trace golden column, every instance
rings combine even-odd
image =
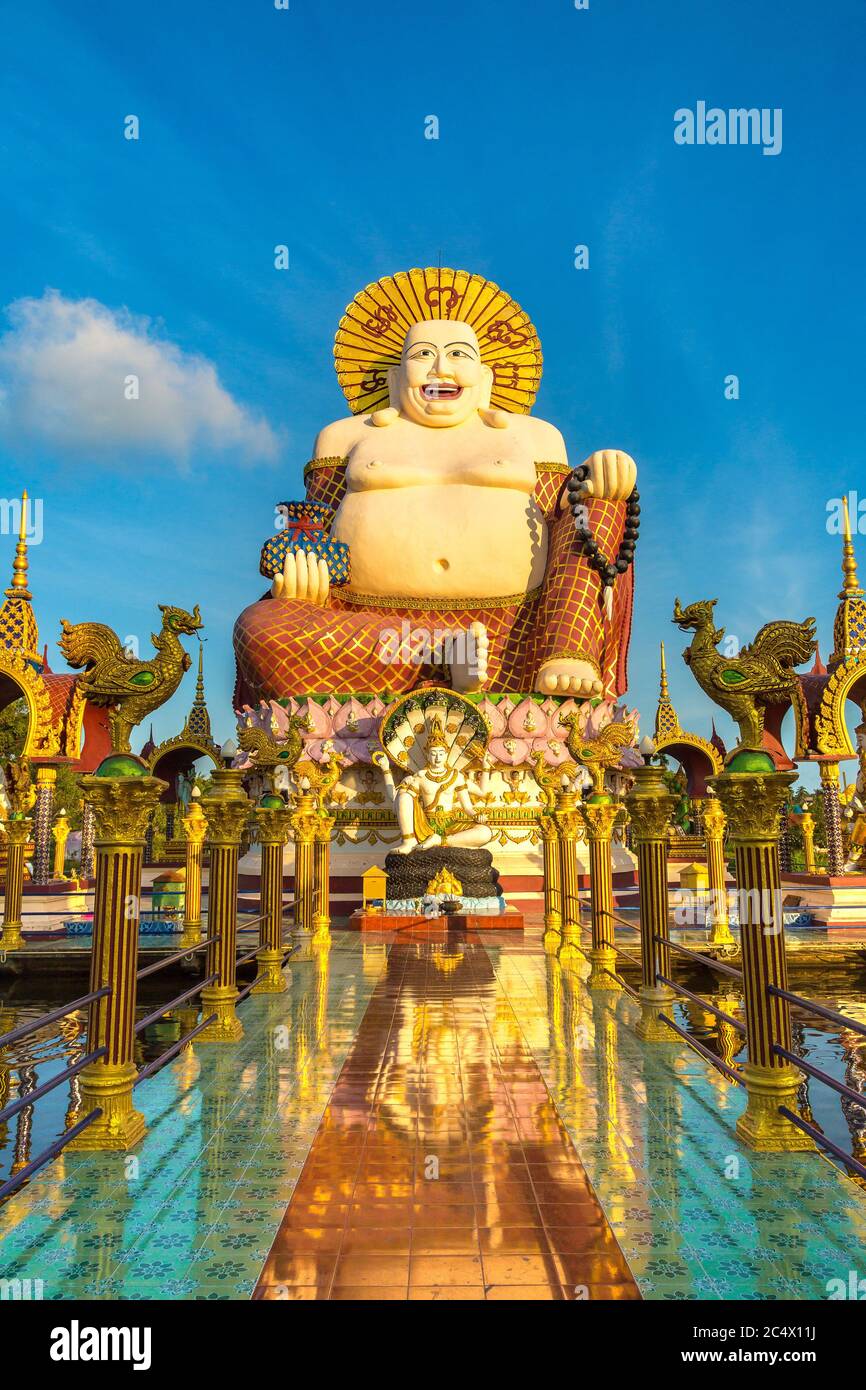
[[[815,827],[815,821],[810,811],[803,811],[800,822],[803,834],[804,850],[804,865],[806,874],[815,874],[817,870],[814,841]]]
[[[561,788],[557,792],[553,810],[551,814],[557,831],[558,871],[558,884],[561,920],[560,929],[561,943],[557,952],[559,960],[566,965],[582,956],[577,846],[581,823],[576,794],[572,791]]]
[[[708,873],[711,919],[710,945],[735,945],[729,922],[724,843],[727,821],[718,797],[708,797],[704,803],[703,821]]]
[[[88,1052],[105,1047],[105,1055],[88,1065],[80,1075],[80,1119],[98,1108],[103,1113],[69,1145],[79,1150],[127,1150],[145,1135],[145,1118],[133,1107],[132,1092],[137,1070],[134,1059],[136,986],[143,846],[147,820],[167,784],[151,776],[140,760],[128,754],[111,754],[94,773],[78,780],[86,803],[91,806],[95,828],[95,888],[91,958],[90,991],[109,987],[110,993],[90,1004],[87,1041]]]
[[[643,1040],[654,1042],[677,1042],[677,1035],[658,1017],[673,1005],[675,994],[671,987],[658,982],[659,974],[671,979],[671,956],[669,944],[669,903],[667,869],[667,831],[678,800],[668,789],[662,767],[647,763],[635,770],[633,786],[626,799],[632,831],[632,842],[638,859],[642,976],[640,991],[641,1015],[636,1031]]]
[[[55,844],[52,877],[56,880],[61,880],[65,878],[65,858],[66,846],[70,830],[70,823],[65,809],[61,809],[54,821],[53,830]]]
[[[191,799],[189,808],[182,821],[183,832],[186,840],[185,864],[184,919],[180,946],[196,946],[201,939],[202,866],[203,844],[207,831],[207,821],[198,799]]]
[[[555,953],[561,945],[562,921],[562,886],[561,881],[559,839],[555,817],[546,807],[540,812],[538,820],[540,834],[542,838],[544,883],[544,929],[543,944],[546,952]]]
[[[7,837],[7,854],[2,938],[0,938],[0,950],[7,952],[19,949],[23,946],[22,925],[22,910],[25,855],[25,848],[29,840],[33,820],[18,814],[14,814],[3,822]]]
[[[283,953],[282,940],[283,898],[283,850],[290,832],[290,810],[279,795],[266,793],[254,812],[258,828],[258,837],[261,848],[260,893],[260,942],[261,948],[257,957],[257,976],[253,989],[253,993],[279,993],[287,990],[287,983],[281,969]]]
[[[295,799],[295,808],[290,818],[295,848],[295,867],[294,918],[296,927],[308,931],[314,930],[315,896],[315,840],[319,816],[315,796],[309,792],[300,792]]]
[[[787,989],[787,980],[778,839],[779,813],[797,774],[775,771],[771,758],[763,752],[743,750],[734,757],[727,770],[709,782],[726,812],[735,853],[744,984],[748,1060],[742,1070],[748,1095],[747,1106],[737,1125],[738,1136],[750,1147],[763,1152],[812,1150],[813,1142],[778,1112],[781,1104],[796,1112],[801,1073],[774,1052],[774,1045],[792,1050],[789,1002],[769,993],[769,986]]]
[[[236,1013],[237,988],[236,983],[238,868],[240,842],[249,814],[249,801],[242,787],[243,770],[224,767],[212,773],[212,794],[202,798],[202,806],[208,825],[207,843],[210,854],[207,935],[219,937],[207,947],[206,978],[216,974],[217,979],[202,989],[201,1002],[203,1018],[215,1014],[215,1019],[199,1036],[199,1042],[231,1043],[243,1037],[243,1027]]]
[[[313,874],[314,878],[312,928],[314,934],[320,937],[328,937],[330,928],[330,852],[332,831],[335,821],[333,816],[329,816],[324,808],[320,805],[314,837]]]
[[[589,850],[592,944],[589,954],[591,968],[587,983],[589,988],[599,990],[622,990],[622,985],[615,972],[616,954],[613,943],[614,935],[611,845],[613,829],[622,807],[607,793],[595,792],[583,806],[582,813],[586,826]]]

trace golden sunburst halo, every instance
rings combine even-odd
[[[435,320],[462,321],[472,326],[479,341],[481,360],[493,370],[494,378],[490,405],[514,413],[529,413],[541,380],[542,356],[539,338],[532,322],[518,304],[494,282],[465,271],[442,267],[404,271],[372,283],[357,294],[343,316],[336,335],[334,353],[338,381],[354,414],[370,413],[388,405],[388,369],[399,363],[406,333],[414,323]]]

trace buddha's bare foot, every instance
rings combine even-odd
[[[273,598],[282,601],[301,600],[325,606],[329,595],[329,571],[325,560],[301,550],[290,550],[286,553],[282,573],[274,576],[271,592]]]
[[[418,847],[418,841],[414,836],[403,837],[395,852],[402,854],[406,854]]]
[[[466,693],[482,689],[487,682],[488,668],[489,640],[486,626],[478,620],[470,625],[465,638],[465,656],[461,659],[456,659],[453,653],[450,665],[452,686],[456,691]],[[455,649],[459,651],[460,646],[459,635],[455,638]]]
[[[602,683],[594,667],[587,662],[579,660],[556,659],[545,663],[539,672],[536,682],[536,689],[541,693],[569,695],[573,697],[582,696],[586,698],[599,697],[604,693]]]
[[[445,842],[441,835],[433,833],[422,842],[420,847],[423,850],[429,849],[443,845]]]

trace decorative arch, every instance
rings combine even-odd
[[[713,744],[697,735],[678,730],[668,737],[656,740],[656,753],[674,757],[680,762],[686,774],[688,796],[701,799],[707,795],[707,777],[718,775],[723,769],[723,759]]]
[[[866,656],[857,656],[840,663],[833,671],[825,687],[815,719],[817,750],[819,754],[834,758],[856,757],[856,750],[852,744],[846,725],[845,714],[846,701],[850,700],[862,710],[866,710]]]
[[[28,715],[28,726],[22,755],[28,757],[57,755],[59,751],[59,732],[54,728],[51,702],[40,676],[25,658],[12,651],[0,649],[0,689],[4,683],[3,678],[14,686],[27,703]]]
[[[193,738],[188,735],[182,734],[166,740],[154,748],[147,761],[150,772],[155,776],[158,765],[166,759],[183,752],[190,751],[195,755],[190,761],[196,761],[203,756],[210,759],[215,768],[220,768],[222,764],[219,748],[211,742]]]

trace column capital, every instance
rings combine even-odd
[[[727,824],[727,818],[718,796],[713,796],[706,799],[703,804],[703,820],[705,832],[708,838],[723,839]]]
[[[273,844],[281,846],[285,844],[291,831],[291,809],[281,802],[279,806],[267,804],[260,804],[253,809],[253,817],[258,827],[258,837],[260,844]]]
[[[635,841],[665,841],[667,830],[677,804],[677,799],[669,790],[661,767],[646,764],[634,770],[634,783],[625,800]]]
[[[33,825],[33,819],[26,817],[12,817],[3,820],[3,826],[6,832],[10,844],[26,844],[30,837]]]
[[[621,812],[622,808],[619,802],[608,801],[608,802],[592,802],[584,803],[580,810],[590,840],[602,842],[611,840],[614,826]]]
[[[97,841],[115,844],[143,843],[149,817],[168,784],[158,778],[147,776],[104,777],[97,775],[87,775],[78,780],[86,803],[93,811]]]
[[[776,841],[778,835],[779,815],[790,788],[797,779],[797,772],[757,771],[726,771],[709,780],[708,784],[716,794],[728,819],[731,842],[740,843]]]
[[[189,844],[202,844],[208,829],[208,821],[198,800],[192,801],[188,811],[181,821],[184,835]]]

